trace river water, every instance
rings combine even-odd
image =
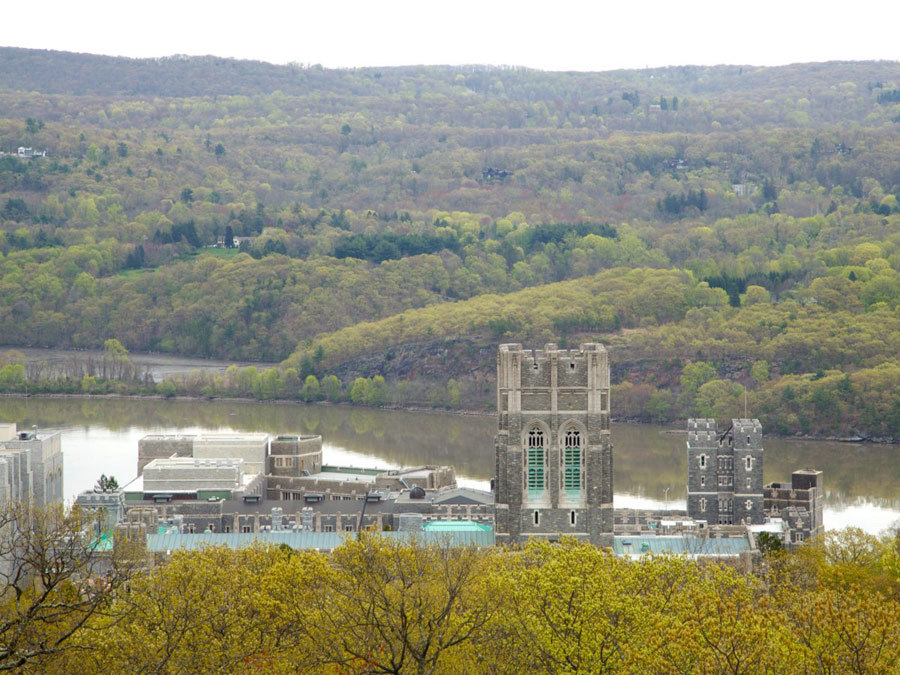
[[[253,362],[236,362],[217,360],[200,360],[196,357],[183,357],[164,354],[132,353],[128,356],[141,373],[149,372],[157,382],[168,376],[196,371],[223,374],[229,365],[233,364],[240,366],[254,365],[260,368],[267,368],[277,364]],[[0,352],[15,350],[24,354],[26,363],[31,364],[43,363],[53,372],[64,371],[73,360],[83,362],[90,360],[98,362],[103,358],[102,350],[62,350],[52,349],[7,347],[0,348]]]
[[[370,409],[347,406],[261,403],[233,401],[28,397],[0,398],[0,421],[15,421],[20,429],[32,427],[63,432],[65,494],[70,497],[92,486],[101,473],[114,475],[122,485],[136,475],[138,439],[149,433],[249,432],[290,433],[315,433],[323,435],[326,463],[389,468],[427,463],[454,465],[461,484],[487,489],[493,470],[493,437],[497,423],[493,417]],[[819,468],[825,473],[825,523],[828,529],[854,525],[876,534],[900,519],[900,447],[793,440],[765,437],[764,481],[789,480],[792,469]],[[686,436],[678,430],[649,425],[621,425],[613,424],[615,507],[620,508],[685,508]]]

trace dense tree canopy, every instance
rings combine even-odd
[[[317,671],[415,673],[498,672],[893,672],[900,664],[900,570],[896,535],[874,537],[852,529],[833,532],[790,555],[772,546],[753,569],[740,570],[722,561],[699,563],[683,557],[647,556],[638,561],[622,559],[596,548],[567,539],[557,544],[532,542],[520,549],[475,549],[397,542],[368,532],[349,539],[331,554],[293,551],[284,546],[173,552],[166,562],[133,579],[104,610],[68,639],[78,642],[80,650],[33,658],[30,663],[41,669],[103,671],[197,672],[214,670]]]
[[[387,401],[481,407],[491,364],[462,352],[422,387],[422,371],[391,355],[442,340],[485,346],[502,340],[577,342],[596,338],[613,346],[621,415],[662,421],[704,410],[724,413],[748,389],[768,427],[790,433],[896,435],[900,399],[890,392],[876,402],[873,383],[897,365],[896,325],[900,303],[900,173],[898,140],[900,67],[891,62],[810,64],[779,68],[693,67],[602,73],[545,73],[523,69],[433,67],[339,70],[201,58],[133,60],[0,48],[6,86],[0,98],[0,219],[0,343],[25,346],[98,347],[115,337],[125,348],[273,362],[288,359],[276,382],[256,391],[315,399],[304,378],[337,374],[348,397],[356,377],[389,376]],[[689,362],[707,362],[717,373],[704,392],[680,387],[681,368]],[[825,395],[846,374],[861,399]],[[14,152],[23,143],[48,152],[46,157],[20,158]],[[83,391],[103,390],[102,375],[86,373]],[[11,365],[0,386],[24,388]],[[777,403],[785,388],[795,394],[788,406]],[[184,385],[172,382],[160,393],[177,394]],[[207,392],[229,391],[206,382]]]

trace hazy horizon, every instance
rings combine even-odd
[[[161,58],[172,55],[207,56],[261,61],[278,65],[293,63],[322,65],[327,68],[391,67],[425,65],[477,65],[522,67],[546,71],[598,72],[689,65],[727,65],[760,67],[833,61],[897,61],[900,50],[892,40],[879,40],[873,25],[890,26],[900,18],[900,7],[864,0],[854,3],[852,12],[838,12],[828,5],[761,0],[751,8],[722,12],[722,5],[708,0],[693,0],[678,5],[650,3],[642,6],[590,5],[563,0],[550,10],[506,0],[483,4],[469,0],[423,4],[405,0],[380,3],[358,2],[288,6],[269,0],[257,1],[249,13],[245,2],[181,3],[161,0],[152,7],[97,0],[75,3],[47,0],[36,6],[43,20],[35,27],[35,5],[14,5],[5,9],[7,25],[19,27],[9,33],[9,46],[135,58]]]
[[[832,59],[825,61],[798,61],[780,64],[739,63],[735,62],[708,63],[674,63],[666,65],[633,67],[610,68],[599,70],[557,69],[543,68],[512,63],[413,63],[330,66],[315,62],[285,62],[281,63],[258,58],[228,56],[210,53],[197,54],[176,53],[137,57],[120,54],[110,54],[88,51],[77,51],[39,47],[21,47],[14,45],[0,44],[0,49],[22,49],[115,58],[142,60],[156,60],[186,58],[211,58],[240,61],[257,62],[280,67],[294,65],[304,67],[320,67],[330,70],[374,69],[431,67],[440,68],[471,68],[524,69],[538,72],[553,73],[604,73],[635,70],[661,70],[669,68],[720,67],[763,68],[775,68],[802,65],[836,63],[900,63],[900,59]]]

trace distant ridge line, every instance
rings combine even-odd
[[[366,67],[330,69],[315,65],[291,64],[283,65],[211,55],[197,56],[176,55],[141,58],[0,46],[0,91],[35,91],[47,94],[74,95],[186,97],[199,96],[268,94],[278,90],[287,95],[305,95],[317,91],[346,96],[372,96],[398,92],[402,79],[413,77],[431,79],[448,88],[461,86],[454,78],[462,73],[475,81],[463,84],[477,93],[487,93],[487,83],[478,80],[486,74],[509,79],[519,90],[506,94],[513,99],[542,100],[542,82],[564,83],[571,94],[586,97],[606,96],[611,89],[622,90],[650,77],[660,77],[679,85],[690,84],[696,94],[721,92],[721,85],[704,84],[703,74],[715,73],[734,76],[732,81],[742,87],[764,87],[771,74],[793,75],[799,81],[811,74],[839,83],[855,75],[860,80],[900,79],[900,61],[839,61],[768,67],[741,65],[698,66],[686,65],[661,68],[591,72],[569,71],[544,71],[518,66],[461,65]]]

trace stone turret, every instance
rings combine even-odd
[[[759,524],[766,520],[763,505],[763,459],[762,428],[758,419],[733,419],[728,427],[720,433],[714,419],[689,419],[688,424],[687,455],[687,506],[689,517],[715,525]]]

